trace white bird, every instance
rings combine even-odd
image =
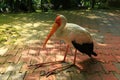
[[[56,37],[57,38],[61,40],[63,40],[67,43],[67,47],[65,55],[63,61],[65,61],[67,53],[69,46],[71,46],[75,48],[75,49],[74,63],[72,64],[75,64],[76,60],[76,56],[77,50],[88,55],[90,58],[91,56],[92,55],[97,56],[97,55],[93,50],[94,47],[93,40],[89,32],[84,28],[76,24],[71,23],[67,23],[67,18],[66,20],[65,16],[61,15],[58,15],[56,18],[52,28],[50,32],[47,37],[47,39],[46,39],[44,44],[43,46],[44,48],[47,42],[54,33]]]
[[[64,57],[65,58],[61,61],[64,62],[65,62],[69,46],[70,47],[74,47],[75,49],[74,61],[73,63],[75,66],[76,60],[76,56],[77,50],[88,55],[90,58],[92,55],[97,56],[97,55],[93,50],[94,45],[93,44],[93,40],[89,32],[84,28],[76,24],[71,23],[67,23],[67,19],[62,15],[58,15],[56,18],[52,28],[45,41],[43,45],[43,47],[44,49],[47,42],[54,33],[56,37],[57,38],[61,40],[63,40],[67,43],[67,47]],[[47,63],[42,63],[40,64],[36,64],[35,66],[39,67]],[[55,70],[60,68],[57,68],[55,69],[54,70],[49,72],[48,74],[50,74]],[[50,63],[52,62],[47,62]]]

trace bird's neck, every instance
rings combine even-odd
[[[67,21],[65,20],[63,21],[62,22],[62,23],[60,27],[61,31],[66,25]]]
[[[64,29],[65,25],[66,26],[67,21],[63,21],[59,28],[56,32],[55,34],[57,38],[58,36],[58,38],[62,37],[62,36]]]

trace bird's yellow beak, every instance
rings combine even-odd
[[[57,23],[54,23],[51,30],[46,39],[43,45],[43,47],[44,49],[47,42],[50,38],[55,32],[58,28],[59,27]]]

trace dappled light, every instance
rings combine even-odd
[[[8,48],[5,47],[1,47],[0,50],[0,56],[2,56],[7,52]]]
[[[24,80],[22,79],[27,80],[31,79],[36,80],[59,80],[57,79],[64,80],[89,80],[90,76],[94,80],[96,80],[95,76],[99,77],[107,74],[111,74],[111,72],[116,72],[114,73],[119,74],[119,66],[115,66],[120,62],[120,55],[119,57],[120,48],[119,50],[120,44],[120,11],[90,10],[70,10],[68,11],[54,11],[54,13],[48,12],[29,13],[9,14],[1,14],[0,17],[0,70],[0,80],[1,80],[1,78],[5,80],[18,80],[16,79]],[[63,60],[65,51],[66,49],[66,43],[55,38],[55,36],[51,37],[51,38],[46,45],[46,48],[43,49],[43,44],[54,22],[54,18],[55,18],[57,14],[62,14],[66,16],[68,20],[68,22],[77,24],[85,28],[89,31],[92,36],[94,40],[94,50],[98,55],[97,57],[93,57],[95,62],[96,63],[91,63],[91,59],[87,56],[81,53],[82,52],[77,52],[77,65],[79,66],[72,66],[65,69],[63,69],[56,71],[56,73],[47,77],[45,75],[48,71],[57,67],[68,65],[72,64],[74,59],[74,53],[75,49],[71,47],[68,51],[67,60],[66,58],[66,63],[54,64],[47,65],[36,69],[32,68],[29,68],[28,65],[32,64],[36,64],[44,62],[51,62],[56,61]],[[103,78],[99,80],[105,80],[103,76]],[[111,68],[107,67],[106,66],[111,66],[109,67]]]
[[[56,15],[57,14],[63,14],[68,18],[68,22],[70,22],[78,24],[88,29],[88,30],[93,29],[95,30],[93,31],[91,31],[91,35],[99,42],[103,37],[102,36],[105,32],[105,31],[114,33],[118,34],[120,32],[116,30],[118,28],[119,28],[119,21],[119,14],[117,11],[116,13],[108,11],[107,12],[102,10],[97,11],[93,10],[94,11],[88,10],[80,10],[82,11],[76,10],[72,10],[74,11],[60,11],[53,13],[31,13],[25,14],[27,13],[15,14],[4,14],[0,16],[1,17],[0,22],[0,27],[12,27],[16,29],[18,34],[11,34],[14,38],[14,40],[11,40],[10,36],[8,41],[7,37],[8,38],[6,35],[2,41],[7,43],[4,43],[6,44],[15,43],[16,45],[20,43],[18,42],[23,42],[19,44],[29,43],[33,42],[35,40],[37,41],[39,37],[39,40],[42,40],[43,36],[45,37],[49,31],[48,31],[51,27],[53,22]],[[112,32],[111,28],[112,24],[116,24],[113,26],[117,28],[114,28],[115,32]],[[116,23],[113,23],[114,19],[112,17],[116,17]],[[110,19],[109,17],[109,21],[105,16],[111,17]],[[97,32],[95,31],[96,29],[97,31]],[[106,27],[101,27],[104,26]],[[6,41],[7,39],[7,42]]]
[[[81,74],[79,76],[78,79],[89,78],[84,75],[91,74],[98,72],[97,74],[98,75],[99,75],[98,73],[100,73],[106,69],[105,72],[110,72],[108,71],[110,70],[103,65],[106,63],[114,63],[120,59],[115,55],[119,55],[119,50],[120,50],[118,46],[120,46],[120,45],[117,46],[115,45],[120,43],[119,41],[120,37],[118,36],[114,36],[110,34],[106,34],[104,43],[95,43],[95,51],[98,55],[99,56],[95,57],[94,58],[96,62],[97,63],[91,63],[91,59],[87,56],[82,54],[79,52],[78,51],[77,58],[77,68],[73,66],[74,67],[68,68],[67,68],[64,70],[62,70],[55,75],[58,77],[56,77],[53,75],[50,76],[47,78],[43,76],[41,76],[41,79],[46,78],[44,79],[49,79],[51,76],[51,79],[53,79],[55,78],[55,80],[61,76],[59,75],[64,75],[61,78],[62,79],[69,80],[71,75],[74,80],[75,75],[76,76],[78,76],[77,74]],[[29,69],[29,68],[22,65],[26,65],[39,63],[46,62],[57,61],[62,60],[64,55],[65,49],[65,44],[63,43],[58,42],[58,40],[52,39],[52,41],[48,43],[49,46],[44,49],[41,46],[43,45],[35,44],[30,44],[23,49],[24,48],[18,48],[21,49],[19,54],[16,55],[21,55],[21,57],[16,57],[20,59],[19,62],[19,64],[13,64],[17,62],[15,62],[12,64],[11,64],[8,66],[5,74],[12,71],[17,71],[19,68],[21,72],[22,70],[23,72],[24,73],[17,74],[17,72],[15,73],[18,75],[12,75],[12,77],[10,78],[14,79],[14,77],[18,78],[23,76],[25,73],[25,71],[29,71],[34,72],[37,74],[40,74],[36,72],[41,72],[40,75],[42,75],[42,71],[45,71],[46,73],[46,67],[49,70],[53,68],[61,66],[62,65],[57,64],[46,66],[40,67],[42,68],[34,69]],[[72,48],[68,50],[67,62],[70,62],[68,63],[61,64],[64,66],[65,65],[71,64],[73,60],[74,53],[74,49]],[[115,41],[117,43],[111,43],[111,41]],[[114,71],[118,71],[116,68],[115,70],[111,70]],[[27,78],[29,76],[30,78],[30,75],[29,75],[25,77]],[[10,62],[12,62],[12,60],[7,61]],[[113,56],[114,56],[114,58],[110,58]],[[105,68],[103,70],[103,66]],[[80,68],[80,72],[79,70],[78,68]],[[9,53],[5,54],[8,55]],[[56,43],[56,45],[53,44]],[[39,76],[34,77],[35,78]],[[52,77],[53,76],[54,76],[54,78]],[[110,40],[109,38],[110,36]],[[16,60],[18,60],[17,58]],[[52,42],[53,41],[55,42]]]
[[[5,15],[3,16],[6,17],[6,21],[2,21],[5,19],[3,18],[1,21],[1,27],[7,27],[12,26],[10,27],[16,28],[14,29],[18,32],[17,36],[17,40],[16,37],[14,43],[12,43],[12,44],[19,45],[17,44],[21,45],[20,44],[22,45],[26,43],[30,43],[34,41],[35,40],[37,41],[40,37],[40,35],[43,39],[43,35],[44,36],[48,33],[48,29],[53,25],[50,26],[51,23],[53,22],[52,19],[48,18],[50,19],[48,20],[45,18],[50,16],[44,15],[42,13],[42,15],[36,13],[32,14],[18,14],[14,15],[16,14],[11,14]],[[10,40],[6,42],[5,40],[5,43],[10,44],[11,44],[11,40],[11,37]],[[17,34],[12,34],[14,35],[10,34],[13,36]],[[42,19],[44,16],[44,20]],[[10,16],[8,17],[7,17],[8,15]],[[1,17],[3,17],[2,15]],[[7,36],[6,38],[8,38]],[[27,15],[29,16],[26,16]]]

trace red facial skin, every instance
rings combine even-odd
[[[61,22],[61,17],[59,16],[57,16],[55,20],[55,24],[56,22],[60,28]]]

